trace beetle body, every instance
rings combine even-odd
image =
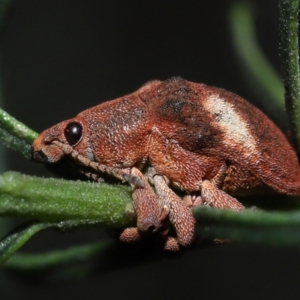
[[[137,228],[135,235],[152,227],[159,228],[166,218],[174,225],[178,236],[179,244],[186,246],[193,240],[194,221],[191,212],[190,205],[202,204],[238,210],[242,210],[243,206],[230,195],[273,192],[291,195],[300,194],[300,170],[296,154],[281,131],[260,111],[239,96],[221,89],[187,81],[180,78],[172,78],[166,81],[151,81],[132,94],[87,109],[74,118],[60,123],[42,132],[32,145],[32,156],[35,161],[46,162],[55,162],[68,155],[74,164],[87,166],[94,172],[107,173],[130,182],[133,188],[133,197],[139,220],[151,220],[145,229]],[[156,195],[152,194],[142,201],[143,190],[150,192],[151,187],[145,184],[145,177],[155,186]],[[186,196],[182,202],[169,188],[169,186],[182,190]],[[176,247],[173,239],[168,239],[166,248]],[[147,204],[157,207],[154,212],[146,208]],[[130,240],[132,232],[127,231],[124,239]],[[134,178],[140,178],[139,184],[134,184]]]

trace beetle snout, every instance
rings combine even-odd
[[[35,151],[33,147],[31,147],[30,152],[31,156],[31,160],[35,162],[42,163],[46,163],[48,162],[48,158],[42,150]]]

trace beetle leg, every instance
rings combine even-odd
[[[104,180],[103,176],[101,176],[101,174],[97,172],[92,172],[88,169],[84,169],[77,166],[71,163],[71,167],[72,166],[77,169],[78,172],[83,175],[87,178],[95,182],[101,183],[105,181]]]
[[[143,181],[137,177],[133,175],[128,173],[124,170],[120,168],[110,167],[91,160],[78,153],[78,151],[74,150],[70,145],[64,144],[58,141],[53,141],[53,143],[59,147],[65,154],[71,156],[75,161],[80,163],[85,166],[90,168],[98,172],[108,174],[116,178],[134,185],[137,186],[143,187]]]
[[[163,207],[150,186],[148,182],[141,172],[136,168],[131,168],[131,174],[139,179],[143,182],[144,187],[137,186],[131,183],[133,191],[132,196],[133,200],[133,204],[137,217],[137,228],[128,228],[123,231],[120,236],[120,240],[126,242],[131,242],[139,240],[143,232],[157,231],[162,229],[168,213],[164,207]]]
[[[203,200],[199,192],[194,192],[196,193],[188,194],[184,196],[182,201],[185,202],[188,207],[192,207],[199,206],[203,205]]]
[[[150,229],[157,230],[162,226],[162,222],[167,216],[166,208],[163,207],[150,186],[147,180],[144,176],[136,167],[131,169],[131,174],[136,177],[142,180],[144,187],[142,187],[132,184],[131,185],[133,189],[132,198],[133,196],[133,203],[135,210],[137,214],[137,226],[140,231],[147,231]]]
[[[238,200],[232,197],[223,191],[217,188],[214,184],[207,180],[204,180],[201,186],[201,196],[205,204],[207,204],[211,206],[223,209],[229,209],[233,210],[238,211],[244,210],[245,208]]]
[[[188,246],[193,242],[195,233],[195,220],[189,207],[171,190],[167,184],[166,180],[163,176],[159,175],[154,175],[153,180],[158,197],[163,200],[163,207],[168,207],[169,213],[169,220],[173,225],[176,231],[178,243],[183,246]],[[175,238],[169,238],[166,242],[165,248],[169,250],[175,250],[180,246],[176,246]]]
[[[190,194],[188,194],[183,197],[183,201],[190,207],[192,207],[199,206],[204,204],[204,202],[201,196],[201,192],[197,191]],[[214,176],[210,182],[215,186],[218,187],[220,187],[224,180],[226,175],[227,166],[224,162],[224,164],[222,164],[219,170],[215,176]]]
[[[226,176],[226,173],[227,167],[226,163],[223,163],[220,168],[217,174],[212,178],[211,183],[217,187],[220,187],[222,183],[223,183]]]

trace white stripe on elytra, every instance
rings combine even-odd
[[[226,102],[226,100],[219,97],[219,95],[214,95],[209,97],[204,101],[203,105],[208,111],[214,115],[214,120],[217,126],[225,133],[224,138],[226,139],[222,142],[230,147],[237,145],[242,146],[247,151],[243,156],[248,156],[252,154],[257,153],[255,140],[248,127],[248,125],[238,114],[235,109],[234,104]]]

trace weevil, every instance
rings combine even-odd
[[[234,196],[243,194],[266,193],[276,193],[290,195],[300,195],[300,170],[296,154],[284,135],[273,122],[258,109],[237,95],[222,89],[188,81],[177,76],[165,81],[154,80],[147,83],[134,93],[106,102],[83,111],[73,118],[62,122],[42,132],[33,143],[31,150],[32,159],[37,162],[54,163],[66,156],[78,168],[85,167],[85,175],[95,180],[109,175],[129,183],[132,187],[133,204],[137,215],[137,228],[126,228],[119,238],[124,241],[135,241],[145,232],[158,230],[163,238],[165,249],[177,250],[182,246],[189,246],[193,242],[195,235],[195,222],[191,208],[196,205],[203,205],[240,211],[245,208]],[[181,190],[182,198],[175,193],[175,189]],[[173,228],[175,235],[168,234],[169,228]]]

